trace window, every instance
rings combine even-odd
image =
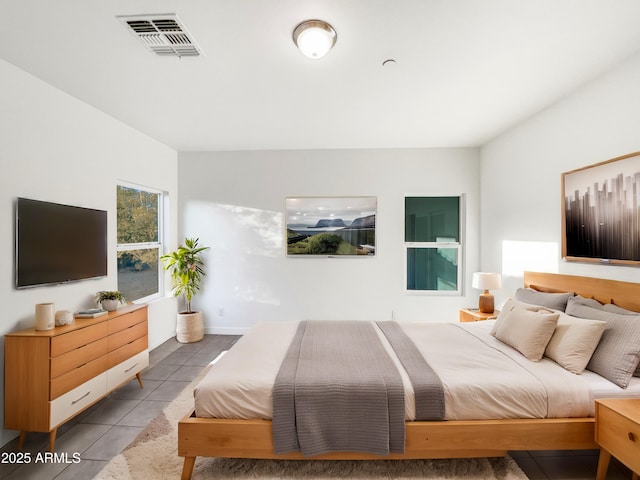
[[[160,258],[162,249],[162,208],[164,200],[162,192],[131,185],[119,184],[117,188],[117,254],[118,290],[130,301],[140,300],[159,295],[161,291],[161,283],[162,279]]]
[[[463,196],[419,196],[412,197],[406,196],[405,201],[405,246],[406,268],[406,291],[417,292],[434,292],[440,294],[461,294],[461,245],[462,208]]]

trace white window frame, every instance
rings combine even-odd
[[[164,297],[165,278],[164,271],[160,257],[165,253],[165,207],[167,200],[167,193],[161,190],[124,181],[118,181],[116,185],[116,196],[117,194],[117,188],[121,187],[139,190],[158,195],[158,242],[152,242],[129,243],[123,244],[117,243],[116,248],[116,256],[121,252],[133,250],[153,249],[158,248],[158,291],[153,294],[133,300],[133,303],[146,303]],[[116,217],[116,231],[118,227]],[[116,276],[118,274],[116,266]],[[118,238],[116,232],[116,239]]]
[[[453,242],[447,240],[432,242],[408,242],[404,241],[403,287],[405,295],[428,296],[463,296],[464,249],[465,229],[466,219],[465,194],[405,194],[403,204],[403,238],[405,237],[404,228],[405,230],[406,212],[404,210],[406,203],[406,198],[458,197],[459,201],[459,241]],[[455,249],[457,253],[457,269],[456,282],[457,288],[454,290],[416,290],[407,288],[408,278],[408,256],[409,249],[418,249],[420,248],[440,248]]]

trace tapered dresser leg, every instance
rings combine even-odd
[[[18,440],[18,449],[21,450],[23,449],[24,443],[26,439],[27,433],[26,431],[21,431]]]
[[[57,432],[57,428],[55,428],[50,432],[49,433],[49,450],[50,452],[54,452],[54,448],[56,439]]]

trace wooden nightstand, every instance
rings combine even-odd
[[[638,480],[638,472],[640,472],[640,399],[604,399],[595,401],[595,440],[601,447],[596,480],[604,480],[607,472],[610,459],[612,455],[633,471],[633,480]]]
[[[495,310],[491,313],[483,313],[476,309],[468,308],[464,308],[459,310],[459,322],[473,322],[485,320],[497,317],[499,313],[499,310]]]

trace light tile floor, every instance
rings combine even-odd
[[[221,352],[231,347],[239,336],[206,335],[202,342],[190,344],[180,344],[172,338],[150,353],[150,367],[142,373],[144,389],[140,389],[135,379],[75,418],[59,428],[56,444],[57,461],[35,463],[36,456],[47,451],[48,434],[29,433],[23,451],[31,455],[31,463],[22,465],[9,462],[11,455],[18,453],[16,439],[0,449],[0,478],[4,480],[87,480],[92,478],[116,455],[129,444],[156,415],[166,406],[197,376],[199,372]],[[510,452],[512,456],[531,480],[595,480],[598,451],[552,452]],[[613,459],[606,480],[629,480],[632,474],[624,467]]]

